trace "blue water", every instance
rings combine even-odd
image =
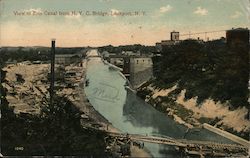
[[[195,130],[191,129],[186,135],[187,127],[184,126],[177,123],[166,115],[158,111],[138,97],[133,93],[131,91],[124,88],[125,80],[119,73],[120,72],[114,70],[110,70],[108,66],[103,63],[100,58],[94,57],[89,59],[87,69],[87,77],[90,81],[88,86],[85,89],[86,94],[90,102],[96,110],[106,118],[110,122],[117,128],[124,132],[133,134],[137,134],[166,136],[183,139],[181,138],[196,140],[204,140],[228,143],[232,143],[231,141],[225,138],[204,129]],[[145,143],[145,147],[149,150],[154,157],[179,157],[182,156],[174,151],[173,147],[166,145],[153,144],[149,143]],[[95,49],[90,53],[96,54]]]

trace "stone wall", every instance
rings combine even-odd
[[[130,61],[130,81],[133,87],[133,88],[137,88],[139,85],[153,77],[153,72],[152,68],[153,64],[151,58],[147,57],[142,57],[138,58],[131,58]]]
[[[204,128],[215,133],[220,135],[233,141],[242,145],[246,147],[249,147],[250,146],[250,142],[244,139],[230,133],[215,127],[210,125],[206,123],[203,124],[203,128]]]

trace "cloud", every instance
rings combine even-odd
[[[168,5],[166,6],[164,6],[160,8],[160,12],[163,13],[165,13],[170,11],[174,8],[172,6]]]
[[[235,11],[234,14],[233,13],[230,17],[234,19],[241,17],[243,14],[241,12],[237,11]]]
[[[239,2],[241,9],[246,18],[249,24],[250,20],[250,10],[249,1],[247,0],[243,1],[243,0]]]
[[[204,16],[208,14],[208,10],[199,6],[200,7],[197,7],[195,11],[192,13],[199,15]]]
[[[111,9],[111,12],[117,13],[121,12],[119,10],[115,9]]]
[[[158,9],[154,11],[151,17],[154,18],[158,18],[163,16],[165,12],[166,13],[169,12],[174,8],[170,5],[165,5],[167,6],[163,6]]]
[[[120,13],[120,11],[116,9],[111,9],[110,12],[111,10],[111,14],[113,17],[117,17],[116,14]]]
[[[44,11],[40,8],[29,8],[31,9],[27,9],[23,11],[30,12],[42,13]]]

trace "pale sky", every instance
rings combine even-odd
[[[226,30],[239,27],[249,28],[250,18],[250,0],[0,0],[1,8],[1,23],[0,28],[1,46],[49,46],[52,38],[56,38],[56,45],[61,47],[84,46],[101,46],[110,44],[115,45],[136,44],[153,45],[162,40],[168,40],[170,37],[170,32],[174,30],[184,34],[200,32],[205,32],[221,30]],[[225,35],[224,31],[216,33],[207,33],[206,36],[210,39],[215,39]],[[198,36],[204,40],[205,34],[200,34],[195,36],[191,34],[191,38],[197,38]],[[105,13],[109,15],[89,15],[94,12]],[[119,13],[128,13],[132,15],[126,16],[116,15]],[[49,11],[54,13],[57,15],[48,15]],[[182,39],[188,38],[188,36],[181,36]],[[24,15],[14,15],[21,14],[23,11]],[[59,15],[60,12],[65,14]],[[75,14],[72,13],[74,10]]]

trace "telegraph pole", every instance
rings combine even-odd
[[[54,75],[55,60],[55,39],[52,39],[51,44],[51,67],[50,82],[50,106],[53,106],[54,88],[54,81],[55,73]]]

